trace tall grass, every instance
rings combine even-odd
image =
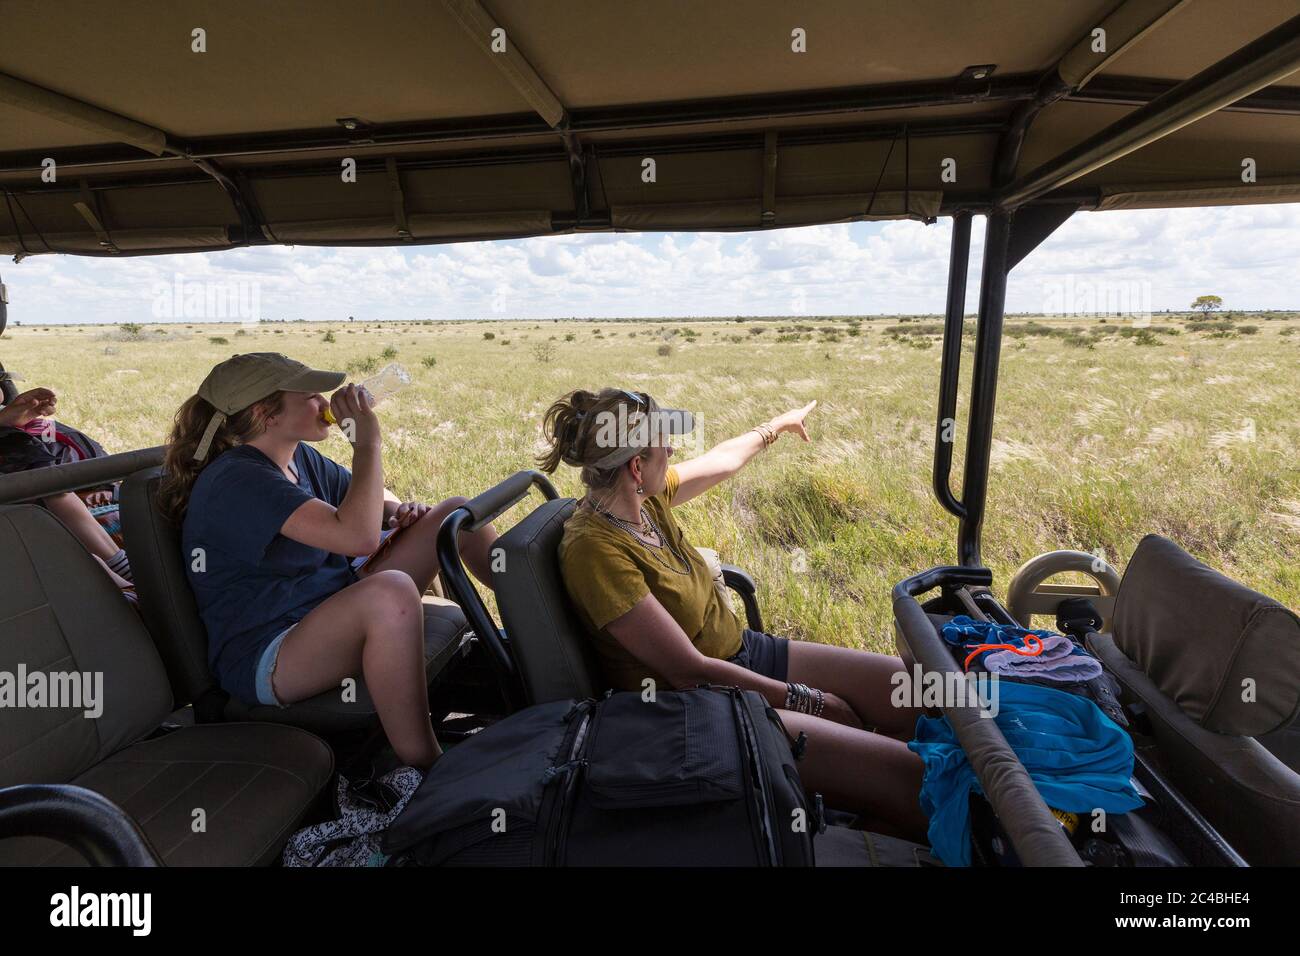
[[[241,350],[277,350],[319,367],[368,371],[378,366],[372,339],[401,336],[414,383],[379,410],[385,431],[387,484],[401,497],[435,501],[456,494],[471,496],[517,470],[532,467],[543,409],[564,391],[609,384],[649,391],[666,404],[698,410],[706,447],[816,397],[821,403],[809,420],[811,444],[785,436],[736,477],[679,510],[689,537],[755,574],[769,631],[821,641],[886,651],[893,643],[888,589],[907,574],[954,559],[956,524],[934,501],[929,484],[940,349],[909,346],[939,341],[933,318],[858,336],[841,334],[856,322],[800,319],[800,323],[749,320],[739,336],[734,322],[693,322],[690,337],[668,322],[619,322],[620,335],[594,336],[590,323],[548,323],[545,363],[532,348],[502,348],[500,343],[528,333],[531,323],[459,324],[386,325],[324,342],[324,324],[286,324],[281,328],[214,326],[157,337],[150,327],[106,349],[80,330],[14,328],[5,337],[5,366],[60,392],[58,416],[118,451],[162,442],[172,413],[233,346],[211,340],[239,334]],[[1121,569],[1144,533],[1167,534],[1206,562],[1293,607],[1300,606],[1300,418],[1295,405],[1300,346],[1295,319],[1264,322],[1255,335],[1215,340],[1206,324],[1169,320],[1145,333],[1113,319],[1104,324],[1007,320],[983,550],[1000,589],[1023,560],[1055,548],[1098,550]],[[340,435],[323,442],[322,451],[347,464],[350,450]],[[965,434],[959,426],[952,484],[959,491]],[[575,474],[567,468],[555,478],[563,494],[580,494]],[[525,512],[521,506],[497,521],[506,528]],[[970,381],[968,333],[962,381]]]

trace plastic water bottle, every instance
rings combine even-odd
[[[359,384],[360,390],[367,393],[371,408],[391,397],[411,383],[411,376],[400,364],[391,363]],[[321,417],[329,424],[338,424],[331,411],[327,406]]]

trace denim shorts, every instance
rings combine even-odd
[[[746,628],[742,633],[742,649],[728,660],[763,676],[787,683],[788,675],[789,639],[775,636]]]
[[[274,638],[264,651],[259,659],[255,673],[255,686],[258,703],[267,706],[286,707],[275,696],[272,684],[272,679],[277,663],[279,650],[284,639],[296,624],[287,628]]]

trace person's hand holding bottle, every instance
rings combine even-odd
[[[356,448],[365,447],[379,448],[381,443],[380,426],[366,392],[356,384],[351,383],[334,392],[330,399],[330,411],[347,438]]]

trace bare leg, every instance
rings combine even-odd
[[[49,496],[43,499],[43,503],[54,515],[60,519],[91,554],[104,559],[112,558],[119,549],[117,545],[90,512],[85,503],[72,492]]]
[[[431,725],[424,665],[423,616],[419,591],[408,574],[396,570],[378,571],[332,595],[314,609],[284,638],[271,683],[278,699],[288,704],[339,687],[341,680],[362,673],[391,746],[403,763],[426,772],[441,752]]]
[[[828,805],[862,814],[872,819],[872,829],[925,844],[928,821],[918,805],[923,773],[922,759],[897,740],[809,715],[778,710],[781,719],[790,735],[806,734],[808,741],[803,757],[796,763],[801,780],[807,793],[820,792]]]
[[[909,705],[901,707],[895,706],[892,699],[895,689],[890,677],[906,670],[901,658],[853,649],[802,641],[791,641],[789,646],[789,680],[830,692],[844,699],[857,714],[864,726],[898,739],[910,740],[914,734],[917,719],[924,711]]]
[[[103,558],[92,554],[92,555],[105,572],[120,589],[134,586],[132,582],[128,581],[114,572],[108,567]]]
[[[446,516],[469,500],[463,497],[453,497],[439,503],[400,535],[384,554],[364,566],[359,574],[363,577],[381,570],[403,570],[410,576],[422,592],[428,588],[439,571],[436,549],[437,534]],[[496,529],[490,524],[472,533],[462,533],[460,543],[461,556],[469,570],[487,587],[492,588],[492,576],[490,566],[490,550],[498,535]]]

